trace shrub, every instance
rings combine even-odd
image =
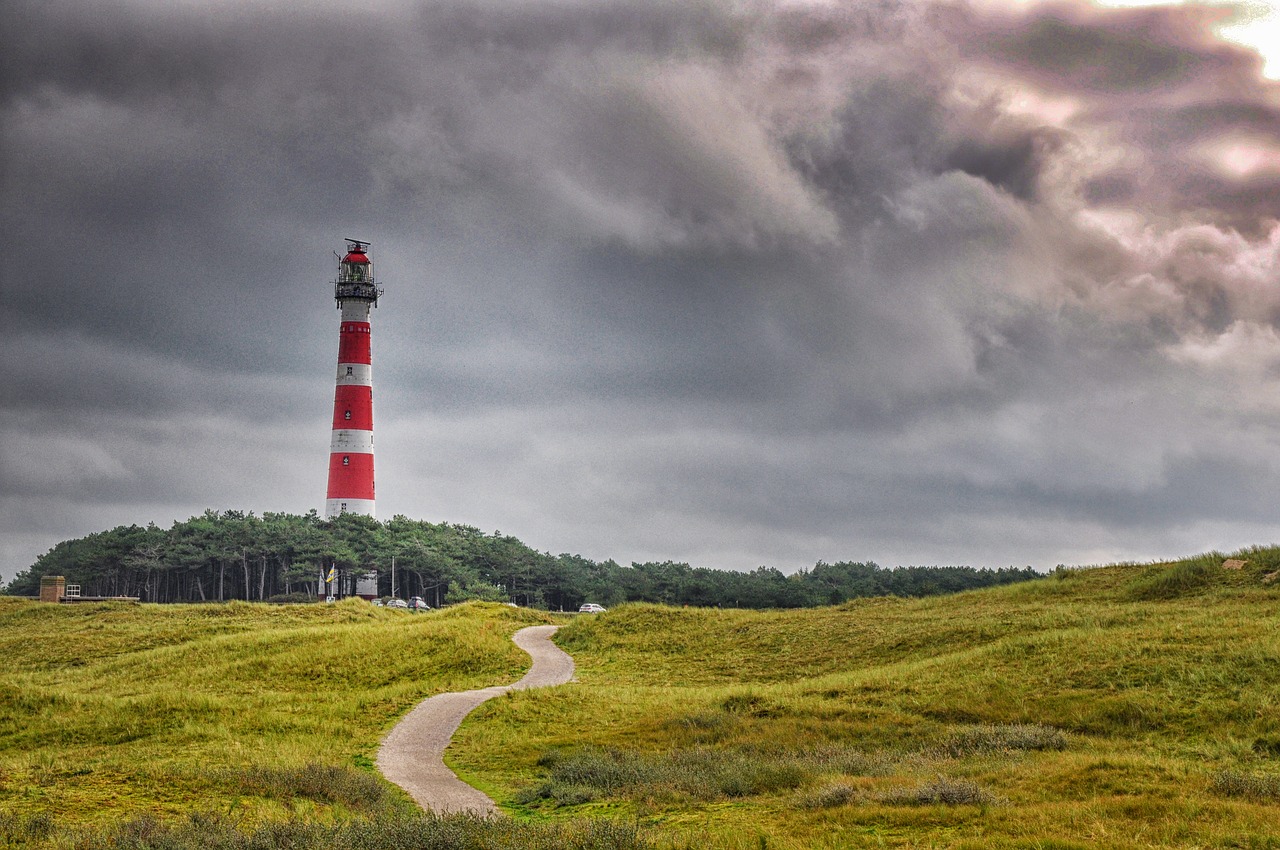
[[[881,752],[868,754],[856,749],[832,745],[805,750],[797,754],[797,758],[817,769],[827,772],[859,776],[881,776],[891,772],[898,760],[890,752]]]
[[[288,593],[276,594],[269,597],[267,601],[272,603],[289,604],[311,604],[320,601],[315,595],[306,592],[298,591]]]
[[[607,750],[591,747],[586,747],[572,751],[552,750],[539,759],[539,765],[550,769],[547,781],[517,795],[517,801],[528,804],[540,799],[554,800],[562,805],[575,805],[655,783],[658,779],[654,770],[637,755],[616,750]]]
[[[1209,788],[1214,792],[1223,796],[1241,798],[1261,802],[1280,802],[1280,775],[1252,775],[1231,771],[1222,771],[1214,775]]]
[[[0,811],[0,845],[19,847],[26,846],[31,842],[45,839],[54,832],[54,823],[47,814],[41,813],[29,816]]]
[[[1063,750],[1066,746],[1066,738],[1063,732],[1053,727],[1039,724],[1009,724],[1005,725],[978,725],[965,728],[953,733],[939,748],[942,754],[952,758],[1019,751]]]
[[[278,799],[304,798],[320,802],[340,803],[354,809],[369,811],[380,809],[387,803],[387,786],[375,776],[342,766],[309,763],[301,766],[280,768],[254,765],[224,770],[220,777],[242,794]]]
[[[846,804],[856,797],[856,789],[849,785],[841,783],[825,787],[802,798],[799,803],[801,808],[814,809],[835,808]]]
[[[996,801],[994,796],[973,782],[939,777],[932,782],[915,788],[898,789],[882,794],[879,798],[881,802],[891,805],[988,805]]]
[[[851,773],[866,773],[878,769],[880,765],[855,751],[831,748],[797,752],[763,751],[757,748],[717,749],[705,748],[679,749],[660,754],[644,754],[587,747],[568,752],[559,749],[545,754],[538,763],[549,770],[546,781],[519,794],[517,801],[526,804],[548,799],[562,805],[572,805],[607,797],[656,798],[682,797],[700,800],[732,799],[792,790],[812,780],[820,772],[834,770]]]
[[[642,836],[634,825],[602,820],[561,824],[535,824],[463,814],[442,816],[420,815],[397,819],[358,820],[328,825],[298,821],[270,824],[245,832],[229,819],[219,815],[196,815],[184,824],[166,825],[149,818],[135,819],[101,834],[82,836],[75,846],[90,850],[272,850],[283,847],[299,850],[346,848],[365,850],[540,850],[650,850],[652,844]]]

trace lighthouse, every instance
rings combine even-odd
[[[367,251],[370,243],[347,238],[347,254],[340,259],[338,275],[335,285],[335,300],[341,315],[336,383],[325,517],[331,518],[345,512],[375,516],[370,313],[383,289],[376,284]]]

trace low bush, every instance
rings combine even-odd
[[[845,805],[856,797],[856,789],[848,784],[841,783],[824,787],[801,798],[798,805],[802,808],[815,809],[833,808]]]
[[[1020,751],[1060,751],[1066,748],[1066,735],[1054,727],[1037,724],[1008,724],[1004,725],[979,725],[963,728],[946,739],[939,748],[941,754],[953,758]]]
[[[75,846],[84,850],[272,850],[283,847],[299,850],[346,848],[365,850],[649,850],[654,846],[640,834],[635,825],[603,820],[555,824],[523,823],[504,818],[487,818],[466,814],[442,816],[422,815],[396,819],[357,820],[327,825],[297,820],[266,825],[246,831],[224,816],[203,814],[177,825],[164,824],[149,818],[134,819],[107,832],[77,836]]]
[[[372,811],[381,809],[387,801],[387,786],[373,775],[342,766],[309,763],[301,766],[280,768],[256,765],[223,770],[221,777],[239,793],[277,799],[303,798],[325,803],[340,803],[356,810]]]
[[[673,750],[660,754],[648,754],[588,747],[570,751],[558,750],[546,754],[538,763],[549,770],[546,780],[520,794],[517,801],[527,805],[544,799],[567,806],[604,798],[683,798],[706,801],[747,797],[797,789],[825,773],[868,775],[884,772],[883,760],[847,748],[827,747],[796,751],[774,751],[751,747],[727,749],[698,748]]]
[[[297,591],[293,592],[278,594],[270,596],[267,601],[271,603],[282,604],[313,604],[320,601],[315,595],[304,592]]]
[[[10,812],[0,811],[0,847],[23,847],[47,837],[54,832],[53,819],[44,813],[27,816]]]
[[[1221,771],[1214,776],[1209,785],[1212,791],[1223,796],[1246,799],[1258,802],[1280,802],[1280,775],[1260,775],[1246,774],[1234,771]]]
[[[939,777],[932,782],[913,788],[894,789],[879,796],[879,801],[889,805],[990,805],[996,801],[994,795],[972,782]]]

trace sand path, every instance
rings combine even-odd
[[[481,814],[497,814],[495,804],[487,795],[461,781],[443,762],[443,753],[464,717],[483,702],[511,690],[550,686],[570,682],[574,672],[573,659],[549,640],[558,626],[532,626],[520,630],[512,637],[515,644],[531,656],[532,664],[525,676],[513,685],[439,694],[422,701],[392,729],[381,743],[376,762],[383,775],[409,793],[423,809],[440,813],[466,811]]]

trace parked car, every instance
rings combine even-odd
[[[607,609],[599,604],[593,603],[585,603],[579,608],[579,613],[604,613]]]
[[[393,598],[387,602],[385,608],[407,609],[409,607],[408,603],[403,600],[397,598]]]
[[[431,610],[429,606],[422,597],[416,596],[410,598],[407,604],[410,609],[417,611]]]

